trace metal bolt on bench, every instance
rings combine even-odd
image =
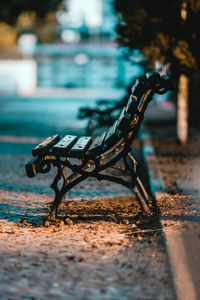
[[[26,172],[28,177],[33,177],[40,173],[48,173],[52,166],[56,168],[57,172],[50,187],[54,190],[55,194],[50,213],[48,218],[54,220],[57,216],[57,211],[60,204],[66,193],[75,186],[89,177],[92,177],[98,180],[106,180],[123,185],[128,188],[136,195],[138,202],[145,213],[151,214],[151,210],[149,204],[150,198],[137,172],[137,164],[132,152],[131,146],[137,134],[143,120],[146,109],[154,94],[164,94],[169,90],[173,89],[173,81],[167,76],[160,76],[158,73],[150,72],[138,79],[132,87],[132,92],[126,105],[122,110],[121,114],[108,131],[95,138],[88,136],[79,137],[68,135],[61,139],[58,134],[51,136],[46,139],[32,150],[34,158],[26,164]],[[103,172],[110,168],[114,168],[127,175],[128,179],[125,179],[117,175],[110,175]],[[71,171],[70,175],[65,174],[67,169]],[[123,166],[118,163],[123,161]]]

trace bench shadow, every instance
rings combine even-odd
[[[66,225],[87,224],[93,224],[101,222],[121,224],[129,225],[133,225],[134,230],[139,228],[143,229],[158,228],[158,221],[156,216],[147,216],[143,213],[134,196],[116,196],[118,197],[113,197],[93,199],[94,198],[77,200],[70,200],[61,204],[56,221],[49,222],[49,225],[55,225],[60,226],[61,223]],[[41,202],[33,201],[32,205],[28,201],[22,206],[20,200],[10,199],[4,203],[0,203],[0,221],[4,220],[14,223],[19,223],[35,227],[42,226],[47,226],[47,218],[51,205],[50,201],[45,201],[41,206]]]
[[[8,221],[14,223],[22,222],[30,224],[36,226],[43,224],[47,214],[48,214],[48,208],[22,208],[19,203],[19,205],[16,205],[12,203],[0,203],[0,220]]]
[[[136,235],[142,232],[145,234],[154,234],[156,230],[160,231],[161,229],[160,223],[158,215],[154,214],[150,216],[143,213],[143,212],[136,202],[136,200],[131,197],[125,197],[123,204],[119,205],[119,201],[121,200],[121,197],[116,197],[111,199],[106,199],[92,200],[92,206],[88,203],[83,201],[82,206],[81,204],[77,211],[75,207],[76,204],[71,202],[68,206],[73,206],[73,208],[64,208],[63,211],[65,213],[58,216],[58,224],[61,220],[66,224],[93,224],[101,222],[105,223],[113,223],[126,225],[127,226],[124,228],[126,235],[132,237],[134,233]],[[100,202],[102,203],[100,208]]]

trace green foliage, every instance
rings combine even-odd
[[[15,25],[16,22],[19,15],[23,12],[35,12],[38,17],[43,19],[48,12],[56,10],[58,6],[64,0],[44,0],[40,1],[36,0],[0,0],[0,8],[1,6],[0,15],[0,20],[1,22],[5,22],[11,25]]]
[[[178,77],[180,73],[185,74],[190,77],[200,80],[200,9],[200,0],[118,0],[114,0],[114,6],[119,18],[117,29],[118,35],[118,40],[120,44],[130,47],[131,49],[138,48],[144,53],[151,67],[152,67],[157,59],[164,63],[170,63],[173,71]]]

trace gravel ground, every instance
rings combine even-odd
[[[142,215],[134,197],[124,188],[119,185],[97,181],[89,179],[69,193],[68,201],[63,204],[59,211],[59,219],[54,225],[44,221],[53,195],[48,188],[52,174],[40,174],[35,178],[31,180],[25,177],[24,165],[30,158],[30,149],[32,145],[26,142],[2,141],[0,146],[8,152],[1,151],[0,170],[0,266],[0,299],[123,299],[176,299],[170,271],[166,249],[161,228],[157,218],[147,218]]]

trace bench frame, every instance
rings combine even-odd
[[[117,142],[111,143],[111,145],[104,145],[104,148],[98,154],[92,154],[88,151],[81,157],[74,158],[69,155],[62,157],[58,155],[51,155],[51,151],[45,155],[35,157],[33,161],[29,162],[26,166],[27,175],[30,177],[37,175],[37,173],[48,173],[53,165],[57,170],[56,174],[50,187],[54,190],[55,195],[48,219],[56,220],[58,208],[64,197],[67,192],[81,182],[90,177],[96,178],[98,180],[106,180],[120,184],[131,190],[135,194],[141,208],[146,214],[151,215],[152,213],[151,209],[152,197],[147,192],[138,174],[137,163],[133,155],[131,146],[137,134],[143,120],[146,109],[153,96],[155,93],[162,94],[171,89],[172,84],[170,80],[163,77],[157,76],[157,73],[152,73],[150,77],[146,76],[145,89],[139,81],[137,86],[133,86],[133,90],[129,102],[134,102],[135,107],[134,112],[131,116],[130,124],[121,130],[121,135]],[[126,174],[126,179],[123,178],[117,175],[109,175],[102,172],[110,168],[119,170],[122,174]],[[136,97],[134,94],[137,88],[142,89],[140,97]],[[126,112],[127,107],[126,105],[125,110]]]

